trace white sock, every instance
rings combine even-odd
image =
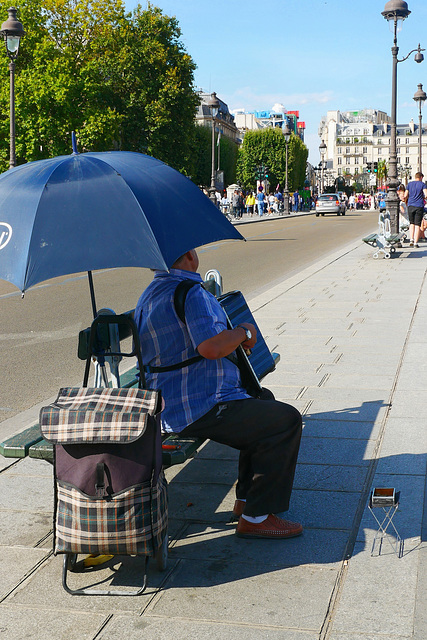
[[[268,516],[268,514],[256,517],[253,517],[242,514],[242,516],[241,517],[247,521],[254,524],[259,524],[266,520]]]

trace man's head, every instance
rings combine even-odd
[[[423,177],[424,177],[422,173],[421,172],[417,172],[415,175],[415,179],[419,181],[422,181]]]
[[[196,250],[192,249],[181,256],[173,263],[171,268],[176,269],[184,270],[196,273],[198,269],[199,265],[199,259]]]

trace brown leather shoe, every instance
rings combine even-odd
[[[278,539],[295,537],[301,535],[303,528],[301,524],[281,519],[271,513],[262,523],[256,524],[249,522],[240,516],[236,531],[237,536],[245,538],[261,538]]]
[[[238,499],[236,499],[234,504],[233,511],[233,516],[235,516],[237,520],[243,513],[244,508],[245,504],[245,501]]]

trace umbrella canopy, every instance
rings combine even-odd
[[[223,239],[244,239],[241,235],[194,183],[174,169],[149,156],[131,152],[78,153],[34,162],[16,167],[0,175],[0,278],[10,282],[23,291],[40,282],[57,276],[114,267],[146,267],[156,269],[168,269],[179,256],[190,249]]]

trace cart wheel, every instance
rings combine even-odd
[[[373,259],[378,259],[379,255],[378,257],[378,252],[377,252],[373,254]]]
[[[69,571],[74,572],[76,568],[77,560],[77,554],[73,553],[68,553],[67,556],[67,567]]]
[[[390,247],[390,253],[395,253],[396,251],[396,247]]]
[[[320,214],[318,213],[314,214],[317,216],[315,217],[319,217]]]
[[[320,215],[324,216],[326,214],[323,213]]]
[[[384,258],[386,259],[390,259],[391,255],[388,251],[387,253],[384,254]]]
[[[158,549],[156,555],[156,561],[157,569],[162,572],[166,570],[167,566],[168,552],[168,536],[167,531],[161,545]]]

